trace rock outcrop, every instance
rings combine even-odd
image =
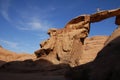
[[[82,49],[83,49],[82,47],[84,40],[84,38],[86,38],[88,34],[89,26],[89,24],[87,24],[83,26],[78,26],[81,25],[82,21],[80,24],[77,24],[73,25],[67,24],[65,28],[61,29],[50,29],[48,32],[48,33],[50,36],[50,38],[49,39],[45,41],[40,44],[41,48],[41,49],[35,52],[36,56],[42,58],[47,59],[52,62],[56,64],[62,63],[66,63],[72,65],[70,66],[75,66],[80,65],[80,60],[79,62],[82,52],[83,54]],[[89,21],[89,19],[86,19],[87,20]],[[89,18],[89,16],[87,17]]]
[[[94,61],[88,63],[77,67],[72,68],[67,74],[67,77],[71,78],[71,80],[81,80],[79,79],[84,80],[119,80],[120,78],[120,58],[119,60],[120,56],[120,28],[116,29],[108,39],[108,41],[106,43],[105,47],[100,51],[99,51],[97,56]]]
[[[80,62],[82,64],[84,64],[94,60],[97,55],[97,54],[104,46],[104,44],[108,38],[108,36],[92,36],[94,37],[86,38],[85,41],[83,48],[84,46],[83,51],[83,52]]]
[[[120,9],[117,9],[113,10],[101,11],[94,14],[88,15],[82,15],[75,18],[68,22],[64,28],[62,29],[50,29],[48,32],[48,33],[50,36],[50,38],[49,39],[45,41],[40,44],[41,47],[42,48],[36,51],[35,52],[36,56],[39,58],[45,59],[54,63],[55,64],[63,63],[70,64],[72,66],[77,66],[83,63],[81,58],[84,53],[83,52],[83,47],[85,38],[88,36],[90,28],[90,23],[92,23],[100,21],[110,17],[116,16],[116,24],[119,24],[119,21]]]

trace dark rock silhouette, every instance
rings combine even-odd
[[[1,66],[7,62],[0,60],[0,66]]]
[[[65,64],[54,65],[54,64],[46,60],[42,59],[39,60],[34,60],[36,61],[31,60],[19,61],[14,61],[7,63],[6,63],[0,67],[0,72],[4,72],[15,73],[41,73],[42,74],[43,73],[47,75],[47,74],[51,75],[49,74],[54,75],[52,74],[56,75],[60,74],[59,75],[61,74],[62,75],[66,73],[64,72],[70,68],[69,65]]]
[[[46,60],[42,59],[38,60],[34,60],[36,61],[31,60],[19,61],[14,61],[6,63],[0,67],[0,80],[22,80],[20,79],[25,80],[49,80],[47,79],[52,80],[65,80],[64,76],[62,75],[66,74],[64,73],[70,69],[70,66],[67,64],[62,64],[56,65]]]
[[[115,30],[112,34],[107,41],[105,46],[98,54],[94,61],[88,63],[83,65],[72,68],[71,69],[68,73],[67,71],[66,77],[71,79],[74,80],[81,80],[79,79],[84,80],[119,80],[120,78],[120,63],[119,65],[120,61],[120,28],[118,27],[119,28]]]

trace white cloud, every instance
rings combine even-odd
[[[48,17],[51,17],[51,13],[50,12],[55,10],[55,8],[53,7],[49,7],[45,8],[47,7],[42,8],[36,5],[37,6],[33,5],[25,5],[24,7],[20,7],[19,5],[16,7],[13,6],[15,5],[13,4],[18,5],[14,3],[11,3],[15,1],[13,0],[14,1],[8,0],[0,0],[0,14],[8,23],[9,21],[10,26],[17,29],[22,31],[23,30],[24,30],[22,34],[21,35],[25,34],[24,32],[25,30],[29,32],[28,33],[30,32],[32,34],[39,35],[41,34],[40,38],[37,39],[42,40],[46,38],[46,34],[47,30],[51,27],[52,23],[47,21]],[[26,42],[25,44],[11,41],[7,40],[0,40],[0,44],[1,42],[4,48],[4,46],[11,50],[22,51],[24,50],[22,49],[26,49],[27,51],[27,48],[29,52],[30,49],[25,47],[27,46],[26,45],[30,43],[25,41]],[[18,34],[16,33],[15,33],[16,35],[15,36]],[[31,6],[30,8],[28,7]]]
[[[29,22],[27,23],[22,23],[18,28],[18,29],[23,30],[37,30],[42,28],[41,24],[38,22]]]
[[[18,22],[19,26],[17,26],[18,29],[23,30],[37,30],[44,31],[49,30],[47,29],[51,26],[46,22],[44,21],[40,21],[40,19],[34,17],[32,18],[28,18],[24,21],[22,21]]]
[[[11,22],[11,20],[9,16],[9,10],[10,4],[10,0],[4,0],[6,1],[2,1],[1,5],[1,9],[0,12],[4,18],[5,19],[9,22]]]
[[[36,46],[32,47],[28,47],[32,45],[30,44],[28,44],[24,42],[18,42],[20,43],[11,41],[1,39],[0,42],[0,46],[1,44],[3,48],[4,46],[4,48],[18,53],[22,53],[26,52],[29,53],[33,53],[34,51],[32,50],[35,50]]]
[[[32,30],[36,31],[37,30],[42,31],[46,31],[51,27],[51,23],[48,23],[44,18],[49,15],[48,13],[56,9],[53,7],[47,7],[44,9],[38,8],[40,7],[33,5],[35,6],[30,7],[31,5],[26,6],[26,8],[22,8],[19,10],[15,8],[13,10],[12,6],[11,0],[3,0],[1,4],[0,5],[1,9],[0,12],[4,18],[5,19],[13,26],[20,30],[30,30],[34,31]],[[17,16],[12,16],[9,11],[12,11],[10,10],[14,11],[11,13],[13,13]]]
[[[0,42],[11,48],[16,48],[17,50],[18,46],[18,43],[5,40],[0,40]]]
[[[3,10],[2,12],[1,10],[1,13],[5,19],[9,22],[11,21],[7,12],[8,11]]]
[[[36,29],[40,29],[42,27],[40,23],[38,22],[32,22],[27,24],[31,26],[31,28]]]

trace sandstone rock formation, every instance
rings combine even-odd
[[[107,40],[105,43],[104,47],[103,48],[103,49],[98,52],[97,56],[94,61],[84,64],[83,65],[72,68],[67,74],[66,76],[69,80],[69,78],[72,80],[81,80],[79,79],[84,80],[119,80],[120,78],[120,61],[119,57],[120,59],[120,53],[119,55],[120,51],[120,25],[119,27],[120,23],[120,17],[117,16],[116,19],[116,23],[118,26],[118,27]]]
[[[79,56],[83,53],[82,51],[82,47],[84,38],[86,38],[88,34],[88,29],[86,28],[89,28],[89,24],[88,24],[84,26],[80,26],[76,24],[76,26],[67,25],[66,28],[62,29],[57,29],[59,30],[54,29],[50,29],[48,32],[49,36],[50,34],[50,39],[47,40],[41,43],[41,49],[35,52],[36,56],[39,57],[47,59],[51,61],[56,64],[63,63],[67,63],[71,65],[72,66],[76,66],[80,64],[80,62],[79,61],[81,56]],[[75,27],[77,26],[78,28]]]
[[[85,38],[88,36],[90,28],[90,23],[92,23],[100,21],[110,17],[116,16],[116,24],[119,24],[119,21],[120,9],[117,9],[113,10],[101,11],[91,15],[82,15],[75,18],[68,22],[64,28],[62,29],[50,29],[48,32],[48,33],[50,36],[50,38],[49,39],[45,41],[40,44],[41,48],[42,49],[36,50],[38,51],[35,51],[36,56],[39,58],[45,59],[54,63],[54,64],[65,63],[70,64],[72,66],[77,66],[81,64],[82,64],[81,58],[81,55],[85,54],[83,52],[83,47]]]
[[[88,63],[83,65],[72,68],[67,74],[66,76],[72,80],[119,80],[120,78],[120,28],[116,29],[108,39],[108,42],[107,40],[106,44],[102,50],[100,51],[99,52],[97,56],[94,61]]]
[[[4,57],[4,58],[1,58],[1,59],[0,65],[2,63],[3,66],[0,67],[0,76],[3,76],[0,79],[1,80],[8,80],[12,79],[17,80],[21,80],[21,76],[22,78],[22,80],[34,80],[32,79],[39,80],[48,80],[46,79],[53,80],[65,80],[64,75],[66,71],[70,70],[70,69],[69,65],[65,64],[62,64],[56,65],[46,60],[41,59],[35,60],[30,59],[23,61],[16,61],[17,54],[15,53],[16,55],[13,56],[16,56],[15,58],[8,56],[9,58],[7,63],[3,61],[7,61],[6,60],[5,56],[7,55],[8,53],[6,49],[4,52],[4,53],[0,52],[1,54],[0,56],[2,57],[2,55],[2,53]],[[97,53],[104,45],[104,43],[108,37],[106,36],[93,36],[95,37],[86,38],[84,45],[85,45],[83,49],[85,50],[84,55],[82,55],[82,63],[85,63],[90,61],[94,59],[97,54]],[[24,58],[25,60],[24,56],[21,56],[19,59],[20,60],[22,59],[20,58]],[[10,51],[9,55],[12,54],[10,55],[14,54]],[[13,60],[11,59],[15,59],[11,62],[11,61],[9,63],[9,60]],[[27,55],[25,56],[26,58],[27,56]],[[28,58],[30,58],[29,55]],[[2,49],[0,50],[1,51],[2,51]],[[5,55],[4,54],[5,54],[7,54]]]
[[[90,27],[90,23],[95,22],[101,21],[102,20],[113,16],[117,16],[115,21],[117,25],[120,25],[119,21],[120,19],[119,14],[120,16],[120,9],[117,9],[113,10],[105,11],[94,13],[96,14],[88,15],[83,15],[73,19],[67,23],[65,27],[62,29],[54,29],[54,28],[49,30],[48,33],[50,36],[50,38],[40,44],[41,47],[42,48],[35,52],[37,59],[27,59],[23,61],[13,61],[5,63],[0,66],[0,80],[27,80],[52,80],[119,80],[120,78],[120,64],[119,66],[120,60],[119,61],[120,54],[119,56],[120,48],[120,28],[119,28],[113,32],[113,33],[109,38],[105,36],[99,37],[95,37],[84,39],[88,36]],[[5,50],[1,48],[0,53],[4,54],[6,50]],[[68,72],[66,75],[66,79],[65,78],[64,76],[66,72]],[[16,59],[12,55],[11,59],[12,58]],[[101,50],[101,49],[103,46],[105,47]],[[91,57],[90,55],[94,55],[94,58],[93,56]],[[102,45],[97,45],[100,43]],[[98,56],[95,58],[96,54]],[[77,66],[78,67],[73,67],[73,66]],[[104,42],[105,42],[105,46],[104,46]],[[89,50],[93,50],[93,52],[91,51]],[[95,59],[95,60],[92,59],[96,58]],[[88,57],[85,56],[90,56]]]
[[[84,53],[82,55],[80,62],[82,64],[84,64],[94,60],[97,55],[97,54],[104,46],[104,44],[108,38],[108,36],[92,36],[94,37],[86,38],[85,41],[83,48],[84,47],[83,49]]]

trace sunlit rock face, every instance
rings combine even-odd
[[[101,11],[94,14],[88,15],[82,15],[75,18],[74,18],[67,23],[64,28],[60,29],[50,29],[48,32],[48,33],[50,36],[50,38],[49,39],[45,41],[40,44],[41,47],[42,48],[36,51],[35,52],[35,53],[37,57],[38,58],[42,58],[52,62],[55,64],[64,63],[70,64],[72,66],[76,66],[84,63],[82,59],[81,60],[81,56],[85,53],[83,53],[84,49],[83,48],[85,38],[88,36],[90,28],[90,23],[98,22],[102,20],[106,19],[110,17],[117,16],[116,19],[116,24],[119,24],[119,21],[120,9],[114,9],[116,10],[111,10]]]
[[[72,65],[70,66],[75,66],[80,65],[80,59],[83,52],[83,46],[81,45],[84,45],[84,39],[88,36],[90,25],[91,24],[87,23],[90,19],[90,16],[88,15],[82,15],[84,16],[79,16],[79,21],[74,20],[74,19],[67,23],[67,25],[62,29],[53,29],[55,28],[48,30],[48,35],[49,33],[50,37],[49,39],[45,41],[40,44],[41,48],[42,49],[37,50],[35,53],[38,58],[43,58],[48,60],[54,63],[55,64],[64,63]]]

